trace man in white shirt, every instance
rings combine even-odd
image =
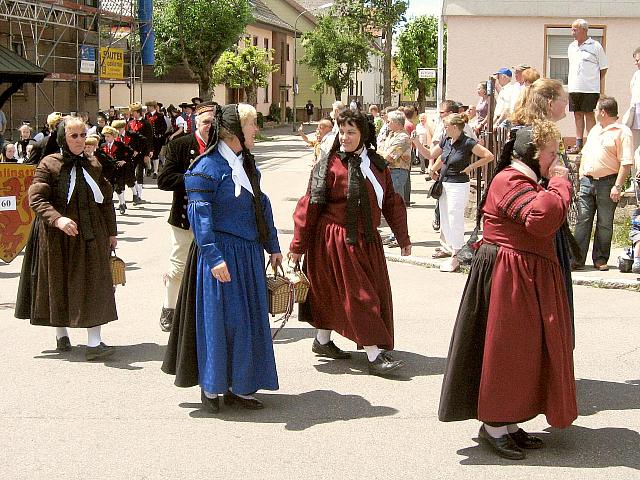
[[[494,127],[497,128],[502,124],[508,120],[511,115],[516,99],[520,92],[519,85],[512,84],[511,81],[513,75],[511,70],[507,68],[501,68],[496,73],[497,84],[501,87],[497,98],[494,116]]]
[[[590,130],[596,123],[594,111],[599,98],[603,94],[604,80],[608,67],[608,60],[601,44],[588,37],[588,22],[582,19],[576,19],[571,26],[572,35],[575,40],[568,46],[569,71],[568,78],[569,108],[574,114],[576,133],[576,145],[574,149],[570,149],[568,153],[576,153],[580,151],[583,145],[583,135],[588,134]]]

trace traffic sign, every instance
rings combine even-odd
[[[435,79],[437,75],[437,73],[436,69],[419,68],[418,71],[418,78],[423,79]]]

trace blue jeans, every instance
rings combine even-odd
[[[406,202],[406,194],[405,190],[406,186],[409,176],[409,171],[401,168],[394,168],[390,170],[392,181],[395,192],[399,194]]]
[[[581,250],[581,258],[575,260],[581,265],[585,265],[594,218],[597,212],[596,223],[592,253],[592,258],[594,265],[598,261],[606,263],[609,259],[613,228],[614,213],[617,203],[612,201],[610,197],[611,188],[615,185],[617,175],[611,175],[597,180],[584,176],[580,180],[580,188],[578,202],[578,219],[575,229],[575,238]]]

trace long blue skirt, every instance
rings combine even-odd
[[[207,264],[199,254],[198,261],[196,306],[196,337],[199,385],[206,391],[212,393],[223,393],[232,388],[233,392],[242,395],[251,394],[261,389],[274,390],[279,389],[268,315],[268,304],[264,265],[264,254],[261,244],[227,234],[216,232],[216,246],[222,253],[230,273],[231,282],[221,283],[214,278]]]

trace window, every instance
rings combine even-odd
[[[285,50],[285,43],[281,41],[280,46],[280,56],[281,60],[280,65],[280,72],[283,76],[284,75],[286,71]]]
[[[264,49],[268,50],[269,48],[269,40],[268,38],[264,38]]]
[[[253,36],[253,46],[257,46],[258,44],[258,38],[257,36]]]
[[[13,52],[20,56],[24,58],[24,51],[23,44],[18,42],[13,42],[12,44],[12,48]]]
[[[290,46],[287,42],[286,47],[286,60],[289,61],[290,61]]]
[[[267,85],[264,89],[264,103],[269,103],[269,86],[267,83]]]
[[[571,35],[571,27],[559,27],[545,26],[546,44],[545,75],[549,78],[556,79],[562,82],[565,87],[568,83],[569,63],[567,54],[567,50],[569,46],[574,40]],[[599,42],[605,47],[605,27],[590,27],[588,33],[591,38]]]

